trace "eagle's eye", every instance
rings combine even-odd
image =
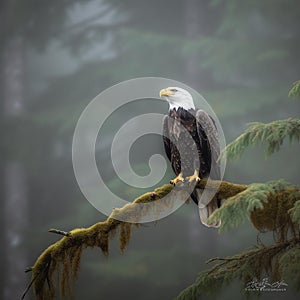
[[[175,92],[179,91],[176,89],[170,89],[170,91]]]

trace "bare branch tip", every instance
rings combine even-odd
[[[31,267],[27,267],[24,272],[27,273],[32,271],[33,269],[32,265]]]
[[[62,235],[68,237],[72,236],[71,235],[71,233],[69,232],[64,231],[56,229],[52,229],[54,228],[50,229],[49,230],[48,232],[57,234]]]

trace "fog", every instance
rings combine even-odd
[[[72,166],[72,139],[76,124],[82,112],[91,100],[104,90],[122,81],[140,77],[165,77],[182,82],[202,94],[220,120],[227,142],[231,142],[246,129],[246,124],[253,121],[268,122],[273,120],[299,116],[299,101],[286,97],[293,82],[299,79],[300,27],[300,4],[297,0],[285,1],[190,0],[142,1],[135,0],[13,1],[3,0],[0,5],[1,39],[0,47],[1,93],[1,219],[1,246],[0,299],[7,300],[20,298],[30,280],[30,274],[23,273],[27,266],[31,266],[46,247],[57,240],[58,236],[48,233],[48,229],[53,227],[67,231],[79,227],[87,227],[106,218],[87,201],[79,189]],[[155,223],[150,223],[133,230],[131,241],[124,253],[119,252],[117,238],[111,241],[109,258],[105,258],[99,249],[85,249],[78,280],[74,285],[74,299],[174,299],[184,288],[193,283],[198,273],[208,267],[204,262],[210,258],[231,255],[247,249],[256,243],[258,233],[249,222],[229,232],[219,234],[215,229],[207,228],[200,223],[197,206],[190,202],[171,215]],[[282,178],[295,184],[299,182],[299,146],[286,143],[279,152],[266,160],[263,147],[249,148],[240,160],[228,162],[224,180],[240,183],[264,182]],[[96,148],[96,159],[107,184],[113,192],[130,200],[139,195],[141,191],[127,186],[111,171],[110,146],[115,133],[127,120],[144,113],[153,112],[168,113],[168,104],[156,101],[142,101],[138,104],[125,106],[110,117],[103,131],[101,143]],[[130,159],[134,171],[145,176],[149,170],[148,161],[152,154],[163,153],[162,142],[158,136],[148,136],[135,142]],[[231,288],[226,288],[219,299],[243,299],[241,283],[233,282]],[[290,289],[286,294],[263,294],[262,299],[298,298]],[[169,167],[160,184],[169,182],[174,175]],[[106,102],[98,117],[103,118],[104,108],[111,104]],[[34,299],[31,290],[25,299]],[[265,236],[266,242],[270,241],[270,236]]]

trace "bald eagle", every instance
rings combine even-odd
[[[175,185],[182,182],[191,183],[195,181],[200,181],[201,178],[208,178],[218,180],[220,179],[220,166],[218,160],[220,152],[220,148],[217,129],[213,120],[206,112],[200,109],[196,110],[192,96],[188,91],[178,87],[168,87],[160,91],[160,97],[167,100],[169,104],[169,113],[164,117],[163,126],[163,141],[166,154],[177,177],[169,182]],[[201,194],[199,189],[195,188],[191,194],[192,200],[198,205],[201,222],[208,227],[220,227],[220,222],[213,224],[207,224],[207,220],[214,210],[220,207],[220,203],[213,197],[209,203],[200,204],[200,200]],[[183,158],[182,153],[185,154]]]

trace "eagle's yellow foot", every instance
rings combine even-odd
[[[175,185],[179,182],[182,181],[180,182],[184,182],[185,181],[182,173],[180,173],[175,179],[171,180],[170,181],[171,184]]]
[[[190,183],[194,181],[199,182],[201,179],[199,176],[198,172],[195,170],[193,175],[192,176],[188,176],[187,175],[186,180]]]

